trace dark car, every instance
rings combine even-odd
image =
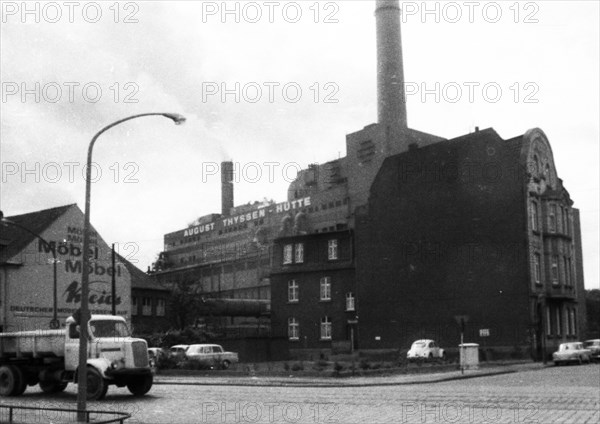
[[[584,342],[584,347],[589,350],[590,350],[590,357],[593,361],[598,362],[600,362],[600,339],[591,339],[593,340],[588,340]]]

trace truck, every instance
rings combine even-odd
[[[44,393],[56,393],[65,390],[69,383],[77,383],[79,363],[79,325],[73,317],[68,317],[63,330],[40,330],[0,333],[0,396],[19,396],[24,393],[27,387],[38,384]],[[87,400],[101,400],[106,394],[109,386],[126,387],[135,396],[143,396],[152,388],[153,378],[148,358],[147,345],[146,340],[132,338],[124,317],[109,315],[91,315],[88,325],[87,386]]]

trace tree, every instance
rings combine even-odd
[[[197,318],[199,308],[202,301],[201,295],[195,282],[185,279],[183,275],[178,281],[171,283],[171,293],[169,301],[169,309],[171,312],[171,318],[176,328],[183,329],[194,323]]]

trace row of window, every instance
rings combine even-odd
[[[563,314],[563,309],[560,307],[551,308],[548,304],[546,307],[546,335],[549,336],[553,335],[558,336],[564,335],[569,336],[576,336],[576,308],[566,308]]]
[[[548,232],[552,233],[561,232],[567,235],[571,234],[569,222],[569,209],[562,206],[559,207],[555,204],[548,205],[547,222],[547,226]],[[530,204],[530,212],[531,226],[533,231],[541,231],[539,217],[538,204],[536,201],[532,200]]]
[[[572,261],[571,257],[555,255],[552,255],[550,264],[551,280],[553,285],[558,285],[562,282],[567,286],[573,286],[572,269]],[[534,279],[536,284],[542,284],[541,269],[541,257],[539,253],[534,253]]]
[[[326,316],[321,318],[320,327],[320,340],[332,340],[332,322],[330,317]],[[295,341],[300,339],[300,323],[296,318],[292,317],[288,319],[288,336],[289,340]]]
[[[296,264],[300,264],[304,263],[304,243],[297,243],[293,244],[285,244],[283,247],[283,264],[286,265],[294,263]],[[338,260],[338,239],[332,239],[328,241],[328,260]]]
[[[320,279],[320,290],[319,301],[331,301],[332,297],[331,282],[331,277],[326,276]],[[299,283],[295,280],[289,280],[288,283],[288,303],[295,303],[299,302]],[[346,295],[346,311],[355,311],[355,298],[353,292],[347,292]]]
[[[142,297],[141,299],[142,311],[141,316],[152,316],[152,297]],[[156,316],[165,316],[166,312],[166,299],[156,299]],[[133,296],[131,297],[132,305],[132,315],[138,315],[138,297]]]

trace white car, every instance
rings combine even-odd
[[[226,370],[232,363],[236,363],[239,361],[238,354],[234,352],[225,352],[221,345],[209,344],[193,344],[188,347],[185,354],[187,359],[199,361],[207,365],[219,367]]]
[[[559,350],[553,353],[553,361],[555,365],[558,365],[566,363],[571,362],[582,364],[583,362],[590,363],[591,359],[591,350],[584,348],[583,343],[579,342],[571,342],[569,343],[563,343],[559,345]]]
[[[175,345],[170,347],[169,350],[169,357],[179,361],[179,360],[183,360],[185,358],[185,354],[189,346],[190,345],[186,345],[180,344],[182,345]]]
[[[407,353],[407,360],[415,360],[420,359],[427,360],[440,359],[445,360],[446,356],[444,349],[440,348],[433,340],[428,339],[416,340],[412,345],[410,349]]]

